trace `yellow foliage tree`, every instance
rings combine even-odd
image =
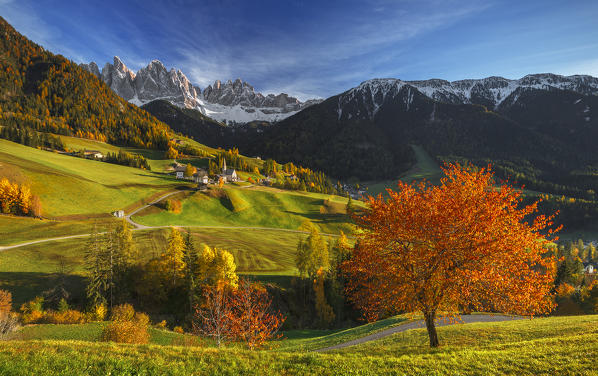
[[[184,249],[185,245],[184,240],[180,232],[177,228],[173,227],[172,226],[167,249],[160,257],[159,262],[159,267],[163,280],[174,288],[179,283],[183,281],[185,269],[186,266],[184,260]]]
[[[196,172],[196,168],[194,167],[189,163],[188,163],[185,170],[184,175],[186,177],[190,177]]]
[[[326,299],[324,285],[324,280],[325,272],[323,268],[319,268],[316,273],[316,277],[313,282],[313,284],[315,295],[315,305],[316,311],[322,327],[328,327],[335,317],[332,307],[328,303]]]
[[[198,258],[198,267],[196,273],[197,280],[202,281],[206,284],[214,285],[218,283],[224,283],[234,287],[236,287],[238,281],[238,277],[236,273],[236,266],[233,255],[226,250],[214,248],[205,245]]]

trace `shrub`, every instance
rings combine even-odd
[[[162,320],[162,321],[154,326],[159,329],[165,329],[167,325],[167,324],[166,320]]]
[[[135,316],[135,311],[133,307],[129,304],[124,304],[113,307],[110,319],[112,321],[133,321]]]
[[[150,335],[148,329],[150,322],[148,315],[140,312],[136,313],[133,307],[127,303],[113,308],[111,316],[111,321],[104,329],[102,335],[102,340],[123,343],[132,343],[139,344],[148,343]]]
[[[164,207],[166,210],[177,214],[181,212],[182,206],[181,202],[179,200],[173,199],[167,199],[165,202]]]
[[[44,314],[43,313],[43,307],[44,299],[38,296],[32,300],[23,304],[20,309],[22,313],[22,319],[24,324],[40,322],[43,318]]]
[[[43,321],[44,316],[43,312],[39,311],[32,311],[27,313],[23,313],[21,317],[23,323],[26,324],[38,323]]]
[[[147,326],[134,321],[114,321],[107,324],[102,333],[102,341],[110,341],[122,343],[139,344],[144,344],[149,342],[149,334]]]
[[[181,326],[175,326],[173,330],[175,333],[184,334],[184,331]]]
[[[146,327],[150,325],[150,320],[148,315],[144,313],[140,312],[136,312],[134,316],[134,320],[133,321],[141,325],[146,326]]]
[[[0,340],[6,339],[8,335],[18,329],[19,325],[17,314],[6,311],[2,311],[0,314]]]
[[[89,317],[88,321],[104,321],[106,317],[107,313],[107,308],[104,304],[100,304],[96,306],[89,313]]]
[[[0,290],[0,313],[7,312],[11,311],[12,305],[12,297],[11,293],[5,290]]]
[[[63,311],[49,311],[45,313],[44,317],[44,321],[53,324],[80,324],[84,323],[88,321],[86,317],[82,312],[75,310],[68,309]]]

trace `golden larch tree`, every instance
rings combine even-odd
[[[434,321],[438,315],[457,316],[460,312],[483,311],[531,315],[549,313],[554,306],[552,294],[555,263],[545,247],[556,230],[552,229],[552,216],[537,215],[537,202],[527,205],[522,205],[522,191],[507,184],[496,186],[491,168],[478,169],[448,163],[443,169],[445,176],[437,187],[421,181],[418,185],[399,182],[397,191],[387,190],[389,198],[368,197],[368,211],[354,218],[362,230],[358,235],[358,243],[351,259],[342,265],[348,276],[347,292],[354,304],[362,310],[366,318],[373,320],[380,316],[401,312],[419,312],[423,314],[432,348],[439,345]]]

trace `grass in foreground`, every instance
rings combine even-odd
[[[470,324],[453,328],[440,328],[440,337],[444,344],[440,349],[421,348],[416,351],[403,352],[400,348],[388,347],[381,353],[359,346],[341,352],[326,354],[296,351],[263,350],[251,351],[234,348],[217,349],[213,348],[147,345],[122,345],[110,343],[89,343],[77,341],[7,341],[0,348],[0,374],[69,374],[115,375],[136,374],[184,375],[192,374],[247,375],[337,375],[352,374],[371,375],[386,374],[409,375],[479,375],[483,374],[502,375],[585,375],[596,374],[595,360],[598,355],[598,337],[594,328],[598,326],[598,316],[580,316],[582,317],[551,318],[494,323]],[[425,339],[425,332],[416,329],[411,335]],[[478,337],[485,332],[495,333],[492,340]],[[396,335],[385,341],[400,342],[400,335]],[[512,335],[513,329],[518,335]]]
[[[354,328],[335,330],[295,330],[284,332],[283,337],[284,339],[276,343],[276,348],[281,351],[312,351],[343,343],[363,337],[401,324],[408,320],[407,316],[397,316],[371,323],[368,323]]]
[[[101,322],[92,322],[94,323],[62,325],[48,324],[31,325],[23,327],[18,331],[12,334],[11,339],[23,341],[42,340],[75,341],[97,342],[100,341],[103,328],[106,324]],[[184,344],[185,335],[166,330],[150,328],[150,343],[165,346]]]

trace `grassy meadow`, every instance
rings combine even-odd
[[[416,145],[411,145],[416,158],[416,164],[411,169],[395,179],[375,182],[365,182],[363,185],[368,187],[368,194],[375,196],[380,193],[384,193],[387,188],[395,189],[397,185],[398,179],[408,183],[422,180],[424,179],[435,184],[439,183],[442,176],[442,172],[436,160],[420,146]]]
[[[309,220],[324,232],[337,234],[341,231],[350,232],[352,228],[345,211],[346,199],[338,196],[331,196],[314,193],[290,191],[254,186],[238,187],[230,185],[220,190],[214,189],[207,192],[197,192],[185,198],[182,202],[182,210],[179,214],[153,207],[149,208],[135,215],[134,220],[142,224],[152,226],[172,225],[191,226],[203,225],[210,226],[234,226],[297,229],[305,222]]]
[[[0,175],[5,176],[14,181],[28,184],[34,193],[40,196],[42,203],[43,215],[50,218],[75,219],[79,217],[101,216],[120,209],[133,205],[154,194],[174,188],[182,184],[165,175],[134,168],[64,155],[28,147],[0,139]]]
[[[87,238],[83,237],[34,244],[0,251],[0,289],[10,290],[13,295],[13,305],[16,310],[20,305],[56,284],[60,277],[65,273],[68,290],[75,296],[83,294],[82,284],[86,271],[84,267],[84,255]],[[289,278],[296,275],[295,258],[297,243],[305,234],[271,230],[255,229],[243,229],[189,228],[194,240],[197,248],[203,244],[228,250],[234,255],[238,273],[252,276],[265,282],[273,282],[283,285],[289,284]],[[170,230],[166,228],[158,229],[134,231],[133,235],[143,260],[148,260],[159,255],[166,247]],[[327,241],[335,241],[332,237]]]
[[[53,329],[28,329],[35,340],[15,340],[4,342],[0,349],[0,374],[65,374],[120,375],[141,374],[186,375],[192,374],[245,375],[376,375],[380,374],[413,375],[557,375],[596,375],[595,360],[598,355],[598,316],[540,318],[502,322],[459,325],[438,328],[442,347],[435,349],[426,348],[427,334],[423,328],[396,334],[383,339],[329,353],[315,353],[290,346],[274,343],[271,349],[249,351],[232,344],[218,350],[208,343],[163,346],[152,336],[153,345],[130,345],[89,341],[93,336],[93,329],[88,327],[78,335],[69,329],[70,334],[56,335]],[[313,332],[315,340],[326,343],[330,340]],[[363,330],[364,335],[381,327]]]

